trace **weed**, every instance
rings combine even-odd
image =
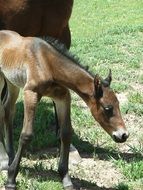
[[[117,187],[116,185],[116,190],[129,190],[129,186],[126,184],[122,182],[123,183],[119,183]]]

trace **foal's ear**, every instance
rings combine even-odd
[[[94,90],[94,95],[96,99],[100,99],[103,95],[102,84],[101,83],[101,79],[98,74],[96,76],[95,74],[94,82],[95,92]]]
[[[112,79],[112,73],[110,68],[109,73],[106,79],[103,80],[103,84],[105,87],[109,87],[111,83]]]

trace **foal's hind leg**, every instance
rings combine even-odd
[[[5,108],[5,129],[6,145],[6,150],[9,157],[9,165],[11,164],[14,158],[14,154],[13,139],[13,120],[15,112],[15,106],[17,98],[18,98],[19,90],[17,87],[13,86],[10,84],[8,84],[9,92],[9,97],[6,103]]]
[[[24,119],[23,128],[20,136],[18,150],[14,159],[8,170],[8,178],[6,186],[6,190],[15,190],[16,188],[16,177],[18,173],[20,161],[21,161],[22,154],[26,147],[26,146],[31,139],[33,132],[33,124],[35,112],[35,109],[38,102],[38,95],[37,93],[30,90],[25,90],[24,93]]]
[[[5,112],[3,104],[2,104],[0,100],[0,171],[3,170],[7,170],[8,168],[8,156],[6,152],[5,145],[5,140],[4,142],[5,137],[4,132],[4,122]]]
[[[0,171],[3,170],[7,170],[8,168],[8,160],[9,162],[8,156],[6,152],[4,140],[4,133],[3,129],[4,127],[3,123],[0,123]]]
[[[69,91],[65,88],[64,87],[60,87],[56,89],[56,94],[53,99],[55,103],[57,112],[58,120],[60,128],[60,136],[61,142],[60,157],[59,166],[58,170],[60,175],[62,179],[63,185],[65,189],[73,189],[73,186],[70,178],[68,174],[68,165],[69,153],[71,138],[72,134],[72,130],[70,116],[70,106],[71,100]]]

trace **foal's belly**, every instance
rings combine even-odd
[[[23,88],[25,86],[27,79],[26,69],[21,69],[15,68],[17,69],[5,70],[4,68],[3,72],[5,76],[11,83],[19,88]]]

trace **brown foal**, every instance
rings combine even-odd
[[[69,20],[72,12],[73,4],[74,0],[5,0],[0,0],[0,30],[10,30],[18,32],[20,35],[25,36],[31,36],[40,37],[44,39],[46,36],[50,36],[60,40],[61,42],[65,44],[68,49],[70,48],[71,42],[71,35],[69,25]],[[56,121],[57,131],[59,130],[59,125],[58,124],[56,111],[55,104],[54,105],[55,113],[55,117]],[[5,169],[5,166],[1,163],[0,168],[2,168],[2,164],[3,165]],[[71,160],[73,159],[72,154],[70,154],[71,156]],[[0,147],[0,151],[2,151],[1,146]],[[78,163],[78,157],[76,157]]]
[[[70,48],[71,40],[71,35],[69,25],[69,20],[72,12],[73,4],[74,0],[5,0],[0,0],[0,30],[10,30],[18,32],[20,35],[25,36],[43,37],[50,36],[56,39],[58,39],[63,43],[65,44],[68,49]],[[57,117],[55,117],[57,125],[57,132],[58,130],[58,126]],[[56,112],[56,108],[55,111],[55,116],[57,115]],[[55,104],[54,107],[55,109]]]
[[[24,91],[24,115],[23,128],[20,136],[18,149],[13,161],[10,161],[10,165],[8,169],[8,179],[5,188],[13,190],[16,188],[16,178],[19,169],[19,165],[24,149],[31,139],[33,132],[33,124],[36,107],[42,96],[48,96],[55,102],[60,130],[61,147],[60,152],[60,158],[58,170],[62,180],[65,189],[73,189],[73,185],[68,174],[68,164],[70,141],[71,143],[72,130],[70,114],[71,98],[69,89],[70,89],[77,93],[86,103],[95,119],[113,139],[116,143],[125,142],[128,137],[128,133],[120,113],[119,103],[115,94],[110,87],[112,77],[110,72],[107,78],[103,81],[97,74],[95,77],[80,65],[79,65],[77,60],[66,51],[61,49],[57,46],[34,37],[23,37],[15,32],[9,31],[0,31],[0,66],[1,70],[0,74],[2,79],[1,82],[2,83],[1,92],[7,89],[8,93],[8,102],[4,102],[4,97],[1,98],[1,104],[8,104],[9,108],[5,114],[5,117],[1,118],[3,122],[9,115],[13,115],[15,102],[18,96],[18,92],[21,87]],[[11,143],[11,123],[7,130],[7,141]],[[10,148],[8,144],[7,152],[11,157]],[[10,124],[12,120],[12,116],[10,118]]]

